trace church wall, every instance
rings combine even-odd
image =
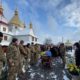
[[[6,41],[11,42],[12,38],[12,36],[8,34],[3,34],[3,40]],[[5,36],[7,36],[7,39],[4,39]]]
[[[7,25],[1,24],[0,25],[0,30],[3,34],[3,39],[1,44],[4,45],[9,45],[12,39],[12,37],[9,33],[8,35],[9,32],[9,29]]]
[[[12,37],[11,35],[3,33],[3,39],[1,43],[2,45],[6,45],[7,46],[11,43]]]
[[[37,42],[36,40],[35,42],[35,37],[33,36],[29,36],[29,40],[31,44],[33,42],[35,45]]]
[[[18,36],[13,36],[16,38],[20,41],[22,40],[26,43],[23,44],[25,44],[29,43],[29,39],[27,35],[20,35]]]
[[[0,25],[0,31],[4,33],[8,33],[8,26],[4,25]]]
[[[31,36],[28,36],[30,44],[32,41]]]

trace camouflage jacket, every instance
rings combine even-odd
[[[31,52],[30,48],[26,47],[25,48],[25,49],[27,53],[28,58],[31,58]]]
[[[4,52],[2,49],[1,44],[0,46],[0,61],[4,62],[5,61],[5,57]]]
[[[19,47],[20,52],[22,56],[27,56],[27,53],[23,45],[20,44]]]
[[[18,63],[20,60],[20,54],[19,47],[11,44],[8,48],[7,55],[6,53],[7,60],[10,60],[11,59],[14,64],[17,60]]]
[[[35,46],[33,45],[31,45],[30,50],[31,48],[31,53],[36,53]]]

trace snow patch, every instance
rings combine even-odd
[[[32,66],[28,65],[28,69],[29,68]]]
[[[63,69],[63,74],[66,74],[64,70]]]
[[[23,65],[22,70],[24,74],[26,72],[25,67],[25,65]]]
[[[57,75],[52,76],[56,79],[57,77]]]
[[[32,72],[34,70],[32,69],[31,69],[27,72]]]
[[[48,77],[45,79],[50,79]]]
[[[44,75],[41,74],[41,78],[44,78]]]
[[[56,73],[51,72],[50,75],[51,76],[52,76]]]
[[[63,80],[69,80],[69,79],[65,74],[63,77]]]
[[[39,75],[40,75],[40,73],[36,73]]]
[[[31,73],[30,75],[32,79],[34,78],[35,74],[36,73]]]

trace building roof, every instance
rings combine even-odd
[[[66,46],[72,46],[72,44],[68,39],[65,43]]]
[[[0,15],[0,23],[8,25],[8,23],[7,19],[3,16]]]
[[[28,35],[35,36],[33,29],[33,26],[31,22],[29,26],[29,31]]]
[[[5,24],[5,25],[8,24],[8,20],[4,17],[3,10],[3,8],[1,4],[0,5],[0,23]]]
[[[9,24],[14,25],[16,27],[24,28],[24,22],[23,24],[19,17],[18,12],[18,10],[16,8],[14,15],[10,21],[9,20]]]

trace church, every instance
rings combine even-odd
[[[5,17],[4,13],[3,12],[3,8],[1,3],[0,5],[0,32],[4,33],[3,34],[3,39],[1,45],[3,45],[8,46],[10,43],[12,39],[12,38],[16,38],[20,41],[21,40],[23,40],[25,45],[28,43],[32,43],[30,42],[37,43],[38,41],[38,39],[36,35],[34,34],[33,27],[32,23],[30,21],[29,28],[28,27],[25,33],[24,32],[24,31],[26,27],[25,23],[24,23],[20,20],[18,10],[16,9],[13,16],[9,22]]]

